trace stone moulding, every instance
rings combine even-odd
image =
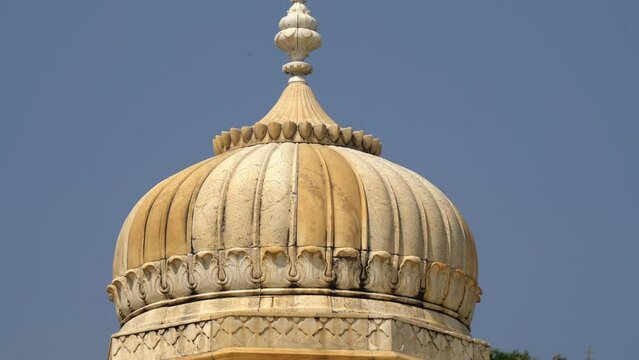
[[[305,351],[311,356],[315,350],[352,352],[356,354],[367,351],[371,359],[383,354],[387,356],[395,354],[401,359],[489,360],[490,345],[482,341],[468,336],[401,319],[375,316],[363,317],[331,314],[312,316],[299,315],[295,316],[267,315],[258,313],[248,315],[228,315],[205,318],[181,324],[164,325],[139,332],[123,332],[113,335],[110,347],[110,359],[137,359],[166,358],[192,356],[192,359],[217,359],[217,356],[205,357],[216,354],[239,354],[235,358],[245,359],[256,353],[273,354],[280,352],[292,355],[292,350]]]
[[[239,129],[233,128],[216,136],[213,141],[214,152],[218,155],[230,150],[259,144],[288,142],[307,143],[342,146],[362,151],[377,156],[381,155],[382,147],[380,140],[361,131],[355,131],[351,128],[342,128],[338,125],[330,125],[320,124],[314,125],[307,121],[299,122],[287,121],[283,123],[277,122],[271,122],[267,124],[259,123]]]
[[[381,251],[366,252],[348,248],[336,249],[309,246],[297,248],[293,258],[289,248],[283,247],[251,248],[238,248],[216,251],[205,251],[194,254],[172,257],[168,259],[145,264],[115,279],[107,288],[110,300],[114,302],[121,324],[152,308],[207,298],[268,294],[273,295],[327,293],[337,296],[349,296],[375,298],[429,308],[453,317],[469,327],[475,303],[479,301],[481,290],[474,279],[458,269],[453,269],[441,262],[432,262],[412,256],[400,256]]]

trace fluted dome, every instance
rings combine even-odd
[[[320,290],[347,296],[367,296],[418,305],[442,311],[468,325],[479,291],[476,285],[477,260],[472,236],[464,220],[449,200],[435,187],[416,173],[376,156],[344,147],[289,142],[263,144],[230,151],[192,166],[160,183],[141,199],[127,218],[118,240],[114,261],[114,282],[111,288],[121,318],[126,319],[132,313],[165,301],[198,295],[225,296],[224,292],[278,289],[278,293],[314,293]],[[155,283],[146,280],[157,278]]]
[[[303,0],[295,0],[276,42],[290,53],[292,61],[283,68],[292,78],[275,106],[260,120],[251,126],[235,128],[214,137],[213,146],[216,156],[191,166],[159,183],[138,201],[125,221],[117,241],[113,266],[113,282],[107,287],[123,327],[114,337],[111,349],[113,358],[140,358],[144,353],[188,355],[249,344],[253,341],[265,347],[310,347],[376,351],[386,349],[413,354],[446,354],[446,359],[476,358],[474,354],[488,355],[487,344],[468,336],[475,304],[479,299],[477,256],[472,234],[458,210],[444,194],[420,175],[380,157],[382,148],[380,140],[361,131],[341,127],[322,108],[304,78],[313,68],[302,60],[321,43],[313,21],[295,16],[308,13]],[[414,348],[403,348],[403,338]],[[308,26],[306,33],[295,26]]]
[[[118,239],[114,260],[113,282],[109,289],[122,322],[150,309],[201,298],[262,294],[329,294],[340,296],[379,299],[413,305],[440,312],[468,326],[481,291],[477,285],[477,257],[471,232],[457,209],[437,188],[417,174],[380,157],[381,143],[372,136],[337,125],[320,106],[308,85],[303,82],[291,82],[269,114],[253,126],[224,132],[214,140],[214,148],[219,155],[192,166],[158,184],[139,201],[126,220]]]

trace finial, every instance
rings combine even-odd
[[[283,72],[291,76],[290,82],[305,82],[305,76],[312,73],[313,67],[308,63],[304,61],[312,52],[321,46],[321,37],[317,31],[317,20],[310,15],[310,10],[305,6],[306,0],[290,0],[293,4],[288,11],[286,16],[281,19],[279,23],[280,32],[275,37],[275,42],[276,46],[287,53],[291,61],[283,66]]]

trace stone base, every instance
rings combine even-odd
[[[281,349],[261,348],[231,348],[212,353],[179,358],[181,360],[216,360],[220,359],[231,360],[275,360],[290,359],[323,360],[327,359],[336,360],[342,360],[355,359],[370,360],[374,359],[383,360],[418,360],[418,358],[393,352],[377,351],[337,350],[324,350],[320,349],[314,350]]]
[[[489,360],[489,349],[488,343],[470,337],[467,328],[449,316],[429,310],[385,301],[353,298],[340,298],[318,295],[289,295],[215,299],[206,300],[150,310],[130,320],[112,338],[109,359],[117,360],[132,359],[270,359],[412,359]]]

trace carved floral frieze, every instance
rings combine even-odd
[[[307,290],[311,293],[313,289],[326,289],[336,291],[361,292],[362,296],[386,296],[389,300],[425,306],[445,313],[456,318],[466,325],[470,324],[474,305],[479,299],[481,292],[474,279],[458,269],[453,269],[442,263],[429,261],[412,256],[400,256],[381,251],[364,252],[348,248],[336,249],[308,246],[300,247],[235,248],[217,251],[205,251],[194,254],[172,257],[166,260],[148,263],[117,278],[107,288],[110,298],[115,304],[120,320],[124,322],[131,316],[151,305],[174,299],[187,299],[192,296],[211,294],[217,297],[233,296],[228,292],[276,289],[282,294],[289,292],[302,293]]]

